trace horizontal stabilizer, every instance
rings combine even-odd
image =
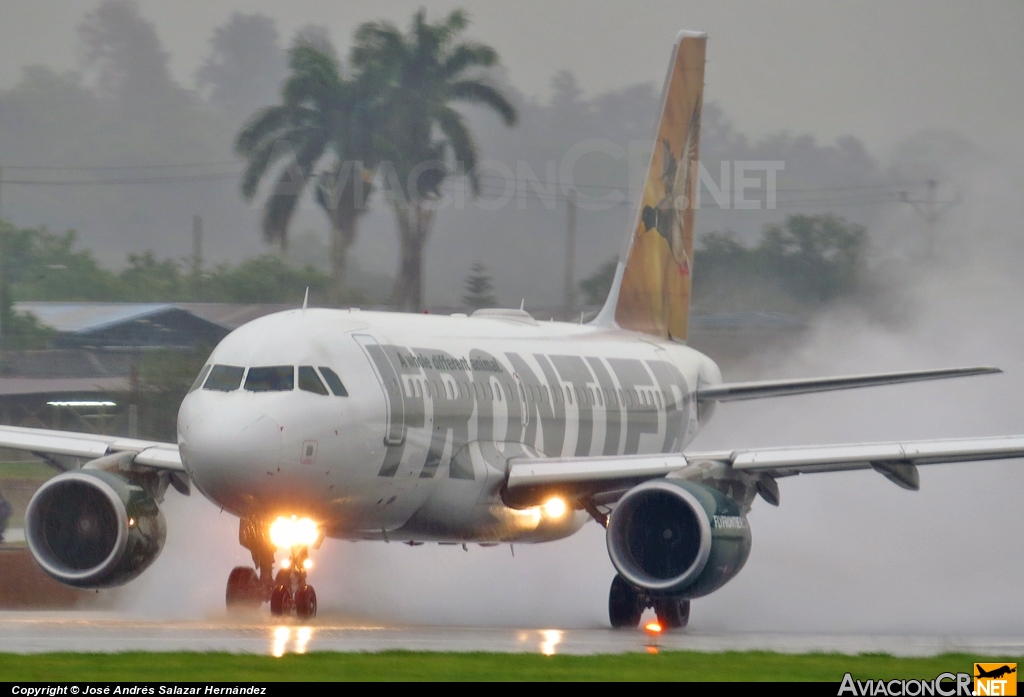
[[[830,391],[913,382],[991,374],[1003,372],[998,367],[981,367],[959,368],[848,376],[734,383],[726,383],[698,388],[696,395],[699,401],[719,401],[723,402]]]

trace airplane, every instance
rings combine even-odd
[[[254,320],[236,329],[218,344],[179,407],[176,443],[18,427],[0,427],[0,446],[32,452],[63,471],[39,487],[26,509],[26,542],[42,570],[64,584],[85,588],[115,587],[139,576],[160,554],[167,530],[160,504],[169,486],[187,496],[193,488],[239,520],[239,540],[254,562],[231,570],[224,593],[228,607],[258,608],[269,601],[271,615],[310,618],[317,613],[317,597],[309,579],[310,557],[326,538],[452,544],[540,543],[569,537],[591,519],[606,529],[607,552],[617,572],[609,589],[609,622],[614,628],[635,627],[650,607],[666,630],[687,626],[691,600],[710,594],[738,575],[751,551],[748,514],[756,498],[780,505],[779,479],[799,474],[873,469],[904,489],[918,490],[920,465],[1024,457],[1024,436],[701,451],[687,449],[719,403],[994,373],[999,369],[982,367],[752,382],[724,382],[716,362],[686,344],[693,259],[694,210],[706,34],[682,31],[676,38],[667,74],[651,160],[633,227],[628,232],[607,302],[590,323],[541,322],[522,309],[486,309],[448,316],[302,307]]]
[[[990,671],[983,670],[980,666],[976,667],[977,674],[975,678],[990,678],[997,679],[1016,672],[1016,667],[1012,668],[1008,665],[1004,665]]]

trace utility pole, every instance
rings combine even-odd
[[[576,244],[575,239],[576,235],[577,209],[575,191],[569,193],[567,200],[566,256],[565,261],[564,316],[564,321],[569,321],[574,313],[575,302],[574,262],[575,258]]]
[[[194,288],[194,294],[197,301],[201,296],[201,288],[202,278],[201,274],[202,266],[202,250],[203,232],[202,217],[196,214],[193,218],[192,241],[193,248],[192,261],[192,269]]]
[[[3,265],[3,252],[2,237],[0,237],[0,293],[2,293],[3,284],[5,280],[2,267]],[[2,214],[2,189],[3,173],[2,166],[0,166],[0,230],[2,230],[2,225],[3,221]],[[0,352],[2,352],[3,346],[3,324],[2,311],[0,311]]]
[[[911,204],[916,212],[924,219],[928,226],[927,252],[927,258],[934,259],[936,250],[937,223],[945,212],[960,201],[960,196],[947,200],[939,200],[937,196],[938,181],[930,178],[927,182],[927,194],[923,197],[913,197],[906,191],[900,191],[900,201]]]

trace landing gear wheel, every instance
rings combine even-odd
[[[315,591],[313,587],[308,585],[303,587],[296,593],[295,600],[295,604],[296,616],[300,619],[310,619],[316,616],[317,610],[317,599]]]
[[[242,608],[256,608],[262,603],[261,590],[259,578],[254,568],[248,567],[235,567],[229,575],[226,590],[226,603],[229,609]]]
[[[654,607],[658,621],[664,630],[678,629],[685,628],[688,624],[690,609],[690,601],[673,598],[659,598],[654,600]]]
[[[609,618],[613,628],[634,628],[638,626],[644,607],[642,600],[641,593],[617,573],[612,582],[609,595]]]
[[[270,600],[270,606],[271,614],[275,616],[290,615],[293,605],[293,600],[291,591],[286,585],[278,585],[273,588]]]

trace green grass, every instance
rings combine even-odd
[[[7,681],[204,681],[457,680],[556,680],[825,681],[838,683],[846,671],[859,679],[900,678],[932,679],[942,672],[971,672],[975,660],[1024,662],[1016,658],[983,658],[958,653],[924,658],[903,658],[874,654],[851,656],[836,654],[793,655],[762,652],[727,652],[723,653],[663,652],[656,656],[642,653],[592,656],[544,656],[533,654],[469,653],[442,653],[393,651],[376,653],[332,653],[290,654],[281,658],[220,653],[160,653],[0,655],[0,675]]]
[[[27,480],[43,482],[56,474],[55,470],[44,463],[37,461],[4,461],[0,463],[0,481],[5,480]]]

